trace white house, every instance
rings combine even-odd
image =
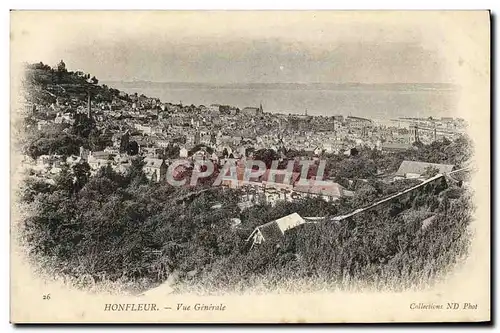
[[[187,158],[188,156],[188,150],[184,147],[182,147],[181,149],[180,147],[179,156],[182,158]]]
[[[167,168],[168,168],[164,160],[155,158],[144,158],[143,163],[144,161],[144,165],[143,169],[148,179],[157,182],[164,180],[166,176]]]
[[[401,164],[398,170],[395,175],[395,179],[402,179],[406,178],[410,179],[411,178],[416,179],[421,178],[424,173],[431,168],[437,170],[441,174],[448,173],[454,170],[454,165],[444,164],[440,164],[417,161],[412,161],[404,160]]]
[[[252,247],[257,244],[261,244],[264,242],[278,242],[282,240],[285,236],[286,232],[308,222],[302,218],[299,214],[294,213],[267,223],[257,227],[254,230],[247,239],[247,242],[252,240]]]

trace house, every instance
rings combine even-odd
[[[406,151],[412,148],[412,146],[411,144],[403,143],[385,143],[381,144],[381,150],[387,152],[399,152]]]
[[[151,134],[153,133],[153,129],[152,126],[144,125],[136,123],[137,124],[134,124],[135,129],[142,133],[147,134]]]
[[[440,174],[448,173],[454,170],[454,165],[446,164],[440,164],[424,162],[416,161],[410,161],[405,160],[401,164],[395,175],[395,179],[412,178],[421,178],[422,176],[429,168],[433,168],[437,169]]]
[[[246,147],[242,146],[240,148],[239,146],[236,150],[237,153],[242,156],[246,156]]]
[[[83,146],[80,146],[79,151],[79,155],[82,160],[87,161],[90,154],[90,150],[88,149],[83,148]]]
[[[238,188],[244,184],[243,179],[244,181],[245,172],[246,170],[244,164],[240,160],[233,158],[225,158],[220,161],[223,166],[222,171],[226,171],[222,176],[222,180],[221,185],[232,188]],[[241,207],[240,205],[240,209],[244,209]]]
[[[241,111],[244,113],[252,116],[256,116],[259,112],[259,109],[255,107],[246,107]]]
[[[120,150],[117,148],[108,146],[104,149],[104,153],[105,152],[113,154],[120,154]]]
[[[75,122],[74,119],[72,119],[70,114],[68,113],[57,113],[55,120],[54,118],[54,123],[59,124],[65,123],[69,123],[73,124]]]
[[[116,133],[112,135],[111,140],[113,144],[113,147],[119,148],[122,147],[127,147],[130,140],[130,134],[128,130],[124,132],[126,133]]]
[[[355,147],[347,149],[344,153],[344,155],[349,156],[355,156],[359,154],[359,150]]]
[[[202,133],[204,134],[200,134],[199,139],[197,144],[203,144],[208,145],[217,143],[216,142],[216,136],[210,133]]]
[[[230,224],[231,228],[236,228],[241,225],[241,220],[238,218],[231,218],[230,220]]]
[[[263,186],[268,187],[279,189],[285,189],[292,190],[293,185],[299,180],[300,176],[300,172],[293,172],[289,174],[286,169],[282,170],[281,169],[275,170],[271,173],[271,169],[266,169],[266,170],[259,180],[262,182]]]
[[[295,213],[288,215],[281,218],[256,227],[247,239],[247,242],[252,241],[252,247],[257,244],[261,244],[264,242],[269,242],[278,243],[284,239],[286,232],[308,222],[302,218],[299,214]]]
[[[304,193],[310,196],[315,197],[319,197],[327,201],[333,201],[345,196],[351,196],[351,191],[346,191],[344,187],[337,183],[331,182],[324,184],[316,185],[312,179],[308,184],[304,185],[300,184],[296,184],[293,189],[295,192]]]
[[[118,164],[124,164],[129,163],[131,158],[127,155],[123,155],[117,154],[114,158],[115,163]]]
[[[78,164],[82,162],[82,158],[80,156],[72,155],[70,156],[68,156],[66,160],[66,164],[67,164],[71,166]]]
[[[250,208],[254,206],[254,203],[250,201],[245,201],[237,204],[237,205],[240,209],[240,212],[244,212],[243,211]]]
[[[121,161],[117,164],[112,165],[112,170],[120,174],[125,175],[128,171],[131,166],[131,163]]]
[[[435,219],[436,219],[436,215],[433,215],[429,217],[422,221],[421,229],[424,230],[431,226]]]
[[[155,143],[155,144],[157,147],[166,148],[170,145],[170,141],[161,139],[160,140],[156,140]]]
[[[52,160],[50,155],[40,155],[37,159],[37,166],[39,166],[41,168],[48,168],[52,163],[51,159]]]
[[[65,160],[62,155],[42,155],[38,157],[37,162],[37,167],[40,169],[46,169],[52,167],[60,167],[65,161]]]
[[[189,171],[191,168],[192,167],[188,166],[181,164],[182,165],[177,165],[172,171],[172,177],[176,180],[181,180],[181,179],[185,173]]]
[[[326,153],[330,154],[331,153],[338,153],[342,148],[342,144],[326,142],[327,143],[323,143],[322,148],[322,150]]]
[[[166,179],[167,166],[164,160],[156,158],[148,158],[148,157],[143,160],[144,164],[143,169],[148,179],[152,181],[158,182],[162,181]]]
[[[142,148],[141,153],[146,156],[144,157],[158,158],[158,156],[162,153],[163,149],[154,147],[153,147]]]
[[[255,107],[247,107],[243,108],[242,113],[252,116],[256,116],[261,114],[263,113],[263,109],[261,104],[259,108]]]
[[[206,149],[205,147],[199,147],[201,148],[192,153],[192,159],[200,159],[204,160],[209,154]]]
[[[316,152],[316,148],[312,147],[307,147],[303,149],[303,154],[301,155],[308,157],[312,157],[316,155],[315,150]]]
[[[48,121],[44,120],[41,120],[37,122],[37,126],[38,130],[42,131],[51,127],[51,125]]]
[[[187,149],[184,147],[182,147],[179,152],[179,157],[182,158],[187,158],[188,156],[188,149]]]
[[[94,152],[90,151],[88,154],[88,163],[92,170],[96,170],[102,167],[112,163],[114,160],[114,154],[108,152],[102,151],[98,151]]]
[[[335,122],[336,121],[341,123],[344,122],[344,116],[342,115],[335,115],[333,116],[332,116]]]
[[[362,129],[362,128],[373,125],[373,121],[369,119],[360,117],[352,116],[348,116],[347,118],[347,122],[349,126],[349,127],[354,128]]]
[[[213,162],[217,163],[219,162],[219,158],[217,154],[214,152],[213,152],[210,158]]]
[[[211,104],[208,108],[209,111],[214,112],[220,112],[220,109],[221,105],[219,104]]]
[[[314,155],[318,156],[322,154],[323,153],[323,149],[320,147],[316,147],[314,150]]]

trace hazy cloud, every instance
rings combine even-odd
[[[40,22],[40,30],[29,32],[33,47],[45,52],[33,52],[29,60],[54,64],[63,58],[70,69],[80,69],[95,75],[104,81],[115,80],[140,80],[182,82],[360,82],[375,83],[398,82],[452,82],[453,78],[448,69],[443,50],[439,48],[440,31],[429,22],[418,21],[418,15],[406,20],[399,20],[393,14],[367,15],[362,13],[296,12],[226,12],[90,13],[62,13],[58,16],[36,17]]]

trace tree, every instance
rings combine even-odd
[[[366,158],[362,156],[358,156],[350,158],[341,161],[338,165],[338,169],[336,170],[335,175],[340,177],[347,178],[369,178],[374,177],[377,173],[377,167],[373,161]]]
[[[42,194],[51,193],[54,189],[52,185],[48,183],[41,179],[28,177],[22,184],[20,191],[20,198],[22,202],[32,203],[35,199],[37,195]]]
[[[260,149],[255,152],[254,156],[255,160],[259,160],[264,162],[265,163],[267,168],[270,168],[274,160],[278,160],[280,156],[279,155],[275,150],[271,149]]]
[[[138,184],[143,184],[147,183],[147,178],[143,170],[144,163],[142,159],[140,158],[135,158],[131,160],[131,165],[128,170],[126,177],[129,183],[135,182],[138,186]]]
[[[120,139],[120,147],[119,149],[120,153],[126,153],[129,148],[129,136],[128,132],[127,132],[123,134]]]
[[[74,191],[73,185],[74,183],[74,177],[68,165],[63,165],[60,172],[58,174],[55,179],[55,183],[56,190],[66,193],[69,198]]]
[[[90,167],[88,163],[85,162],[76,164],[72,167],[72,171],[74,175],[74,183],[73,188],[74,192],[79,192],[85,185],[88,181],[90,177]]]
[[[83,139],[88,139],[91,132],[95,127],[95,123],[92,118],[90,118],[85,114],[76,114],[75,117],[75,122],[71,128],[71,133],[82,138]]]
[[[127,149],[127,153],[132,156],[133,156],[137,155],[139,151],[139,147],[137,142],[135,141],[131,141],[128,145]]]
[[[89,134],[89,146],[92,151],[100,151],[104,149],[107,145],[108,144],[108,140],[107,140],[102,136],[101,131],[94,127],[95,128],[92,128]]]
[[[254,147],[250,147],[246,149],[245,153],[246,157],[248,157],[255,153],[255,149]],[[227,154],[227,151],[226,152]]]
[[[173,145],[169,144],[165,149],[164,152],[165,158],[174,159],[179,157],[180,149],[181,148],[177,145]]]
[[[65,132],[47,131],[39,131],[31,137],[27,139],[27,142],[23,149],[31,158],[35,159],[42,155],[59,154],[67,156],[71,155],[78,154],[79,148],[83,143],[83,139],[77,136],[69,134]]]
[[[376,201],[380,197],[380,193],[374,187],[370,185],[365,184],[360,188],[356,190],[355,195],[352,201],[353,206],[356,207],[362,207],[366,205],[370,204]]]

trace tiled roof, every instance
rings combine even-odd
[[[424,162],[416,161],[410,161],[404,160],[401,164],[396,174],[398,176],[404,176],[409,173],[416,174],[423,174],[427,168],[431,167],[439,169],[439,173],[447,173],[452,171],[455,165],[444,164],[440,164]]]
[[[382,149],[398,149],[403,150],[410,149],[412,146],[410,144],[400,143],[385,143],[383,144],[382,145]]]
[[[335,197],[341,197],[345,194],[343,193],[344,189],[341,185],[337,183],[332,182],[327,185],[314,185],[316,184],[298,185],[294,186],[294,190],[300,192],[304,192],[313,194],[324,195]]]
[[[288,215],[274,221],[269,222],[257,227],[249,238],[250,239],[256,232],[260,232],[262,236],[266,242],[277,242],[284,238],[284,235],[286,231],[294,228],[307,222],[297,213],[292,214]]]
[[[260,108],[254,107],[246,107],[241,111],[258,111],[259,109]]]
[[[257,226],[258,229],[261,233],[264,238],[264,241],[268,242],[271,241],[277,241],[281,240],[284,236],[284,235],[280,228],[276,222],[277,221],[272,221],[258,227]]]

